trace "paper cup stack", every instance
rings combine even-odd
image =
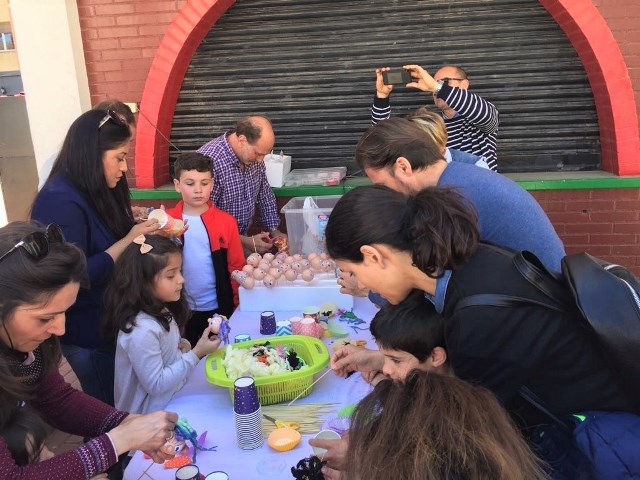
[[[250,377],[240,377],[234,383],[234,413],[238,446],[243,449],[248,450],[259,448],[263,444],[264,440],[262,425],[262,417],[258,394],[254,379]]]

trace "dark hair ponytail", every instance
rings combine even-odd
[[[440,187],[430,187],[423,190],[408,200],[407,209],[405,213],[405,226],[412,245],[412,259],[418,268],[434,278],[445,269],[454,269],[460,265],[475,252],[479,238],[479,233],[475,211],[470,203],[454,190]]]
[[[407,197],[402,194],[382,185],[358,187],[344,195],[332,210],[325,232],[327,251],[332,258],[357,263],[364,261],[360,248],[364,245],[382,244],[399,251],[411,252],[414,263],[424,272],[431,276],[437,276],[442,270],[456,268],[476,250],[479,236],[476,215],[462,196],[452,190],[431,186],[412,197]]]

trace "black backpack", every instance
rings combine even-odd
[[[562,260],[562,275],[557,277],[548,272],[535,255],[529,252],[522,252],[515,255],[514,264],[523,276],[548,298],[548,303],[526,298],[495,294],[481,294],[468,296],[458,302],[456,309],[472,306],[515,306],[525,304],[535,304],[558,311],[569,312],[578,310],[579,314],[575,316],[581,320],[582,325],[594,334],[613,370],[617,372],[622,380],[622,385],[630,396],[637,410],[640,411],[640,281],[624,267],[608,263],[584,253],[569,255]],[[520,392],[531,404],[532,399]],[[568,299],[567,286],[572,294]]]

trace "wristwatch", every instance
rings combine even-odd
[[[437,81],[437,85],[433,92],[433,96],[437,96],[441,89],[444,83],[444,79],[443,81],[442,79]]]

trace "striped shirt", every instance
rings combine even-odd
[[[494,105],[470,91],[450,86],[445,82],[437,96],[442,99],[453,109],[458,113],[452,118],[443,117],[447,130],[447,147],[484,157],[491,170],[497,171],[497,159],[496,146],[499,121],[498,111]],[[375,96],[372,108],[372,120],[373,124],[390,117],[391,113],[389,98],[382,99]]]
[[[267,180],[264,162],[254,162],[241,168],[241,163],[228,143],[227,137],[230,132],[211,140],[197,151],[213,159],[213,175],[214,187],[211,195],[211,199],[216,207],[228,213],[236,218],[240,235],[246,235],[255,214],[256,207],[259,209],[262,223],[269,231],[278,228],[280,223],[275,196]]]

